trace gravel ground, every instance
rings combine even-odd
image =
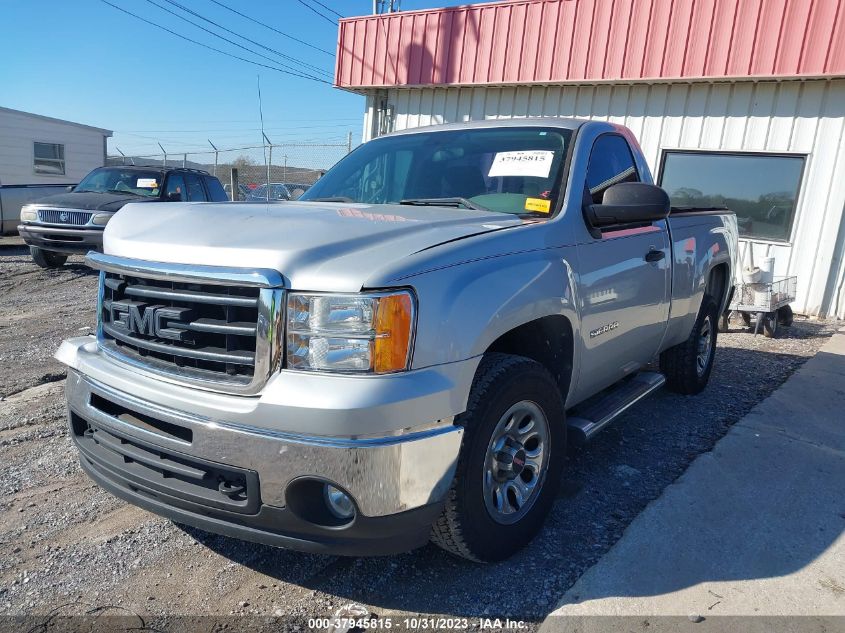
[[[0,615],[73,614],[101,607],[118,614],[133,613],[155,618],[183,615],[329,616],[351,601],[365,605],[376,614],[440,614],[475,618],[508,616],[538,622],[552,609],[557,598],[613,545],[636,515],[682,473],[695,456],[710,449],[730,426],[794,372],[835,331],[835,323],[799,319],[776,340],[753,336],[737,324],[720,337],[716,363],[708,390],[693,398],[661,392],[638,405],[584,449],[572,450],[559,499],[543,531],[530,547],[508,562],[481,567],[453,558],[431,545],[408,554],[386,558],[342,558],[303,554],[233,540],[176,525],[111,497],[83,476],[64,428],[62,367],[51,357],[62,338],[86,332],[94,323],[96,277],[75,257],[64,270],[47,272],[36,269],[23,248],[1,248],[0,253],[0,429]]]

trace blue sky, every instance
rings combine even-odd
[[[350,130],[356,143],[360,140],[364,98],[326,85],[291,76],[233,59],[183,40],[121,12],[99,0],[0,0],[4,26],[0,46],[0,105],[114,130],[109,147],[137,154],[158,152],[157,140],[171,153],[208,149],[207,138],[221,148],[261,143],[255,75],[260,74],[265,128],[272,142],[313,139],[342,143]],[[296,0],[219,0],[222,4],[334,54],[338,27],[318,16]],[[172,0],[202,16],[263,45],[331,73],[335,59],[238,16],[209,0]],[[270,62],[219,39],[183,21],[153,4],[161,5],[275,60],[275,53],[254,46],[181,11],[168,0],[109,0],[111,3],[200,42],[265,64]],[[372,0],[320,0],[346,17],[371,13]],[[450,4],[436,0],[402,0],[404,11]],[[298,69],[306,68],[297,62],[282,61]]]

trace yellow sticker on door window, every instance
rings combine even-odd
[[[551,201],[549,200],[538,198],[532,198],[528,197],[525,202],[525,210],[530,211],[550,214],[551,206]]]

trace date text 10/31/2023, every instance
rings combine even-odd
[[[337,630],[388,630],[392,629],[401,630],[458,630],[474,628],[485,630],[524,630],[528,628],[526,621],[494,618],[428,617],[363,617],[358,618],[341,617],[325,618],[312,618],[308,620],[308,627],[313,630],[324,630],[328,629]]]

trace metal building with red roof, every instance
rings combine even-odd
[[[365,95],[364,140],[391,130],[434,124],[504,117],[569,116],[609,120],[626,125],[638,136],[657,180],[673,195],[728,200],[735,206],[741,229],[741,254],[746,262],[773,255],[776,275],[798,275],[797,311],[811,315],[845,315],[845,0],[516,0],[349,18],[340,21],[334,86]]]

